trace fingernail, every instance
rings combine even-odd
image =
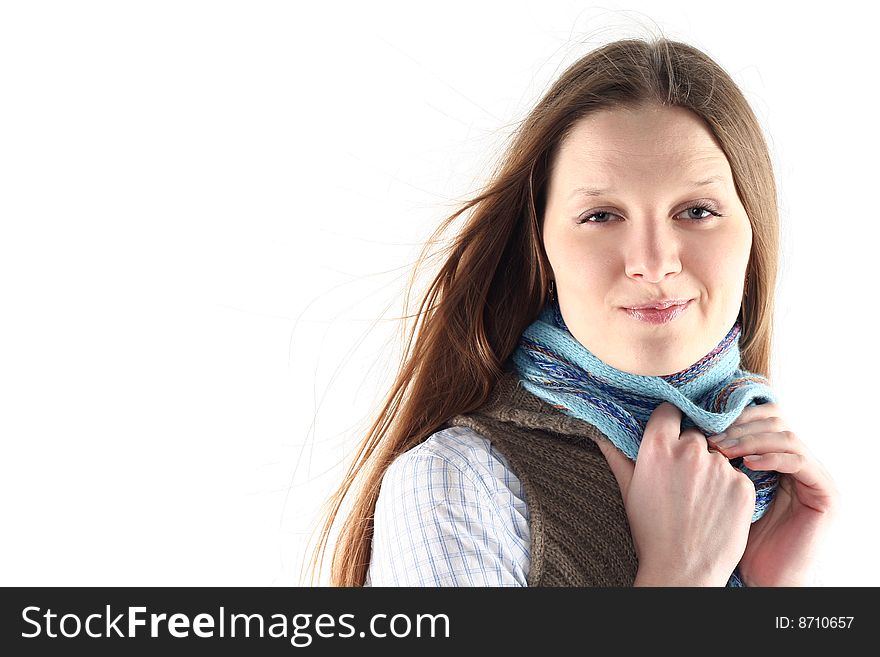
[[[763,456],[759,454],[755,454],[753,455],[748,455],[743,458],[747,461],[753,461],[760,460]]]
[[[739,439],[734,437],[730,437],[724,439],[717,443],[717,446],[723,449],[731,448],[739,443]]]
[[[722,432],[712,436],[711,436],[707,438],[710,442],[714,443],[718,441],[723,439],[727,435],[723,432]]]

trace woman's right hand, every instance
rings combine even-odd
[[[719,451],[709,451],[709,443],[697,428],[680,431],[682,414],[678,408],[664,401],[654,411],[648,421],[635,464],[612,444],[600,445],[619,483],[639,563],[636,585],[681,586],[725,586],[745,550],[756,499],[755,485],[745,473],[733,467]]]

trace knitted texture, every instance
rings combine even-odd
[[[633,585],[638,569],[638,561],[620,489],[614,474],[595,441],[606,439],[596,427],[581,420],[567,416],[523,388],[519,376],[508,362],[508,370],[495,385],[486,403],[474,411],[453,417],[445,426],[466,426],[488,439],[504,456],[521,483],[529,511],[530,562],[526,581],[530,587],[589,586],[628,587]]]
[[[713,350],[690,367],[673,374],[661,376],[636,375],[619,370],[598,359],[571,334],[563,319],[557,301],[550,301],[537,320],[526,328],[511,359],[524,388],[556,411],[594,426],[631,460],[635,461],[648,419],[658,405],[665,401],[673,404],[682,411],[682,430],[696,426],[706,437],[727,430],[747,406],[777,401],[765,377],[741,369],[739,345],[741,326],[737,322]],[[752,479],[756,489],[756,501],[752,522],[760,518],[773,500],[778,483],[778,472],[751,471],[737,458],[730,462]],[[737,570],[731,576],[727,586],[743,586]]]

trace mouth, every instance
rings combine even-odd
[[[679,298],[677,299],[667,299],[638,306],[628,307],[627,308],[635,310],[650,309],[665,309],[672,306],[685,304],[693,299]]]
[[[651,324],[664,324],[669,322],[681,315],[690,307],[693,299],[687,300],[671,300],[646,307],[634,308],[622,308],[629,316],[637,320]]]

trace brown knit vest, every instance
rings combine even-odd
[[[466,426],[485,437],[506,457],[511,468],[522,483],[530,518],[530,562],[527,580],[529,586],[632,586],[638,569],[638,562],[619,485],[611,468],[595,441],[609,440],[598,428],[584,421],[568,416],[521,387],[516,373],[509,370],[502,376],[484,405],[472,412],[455,416],[445,426]]]

